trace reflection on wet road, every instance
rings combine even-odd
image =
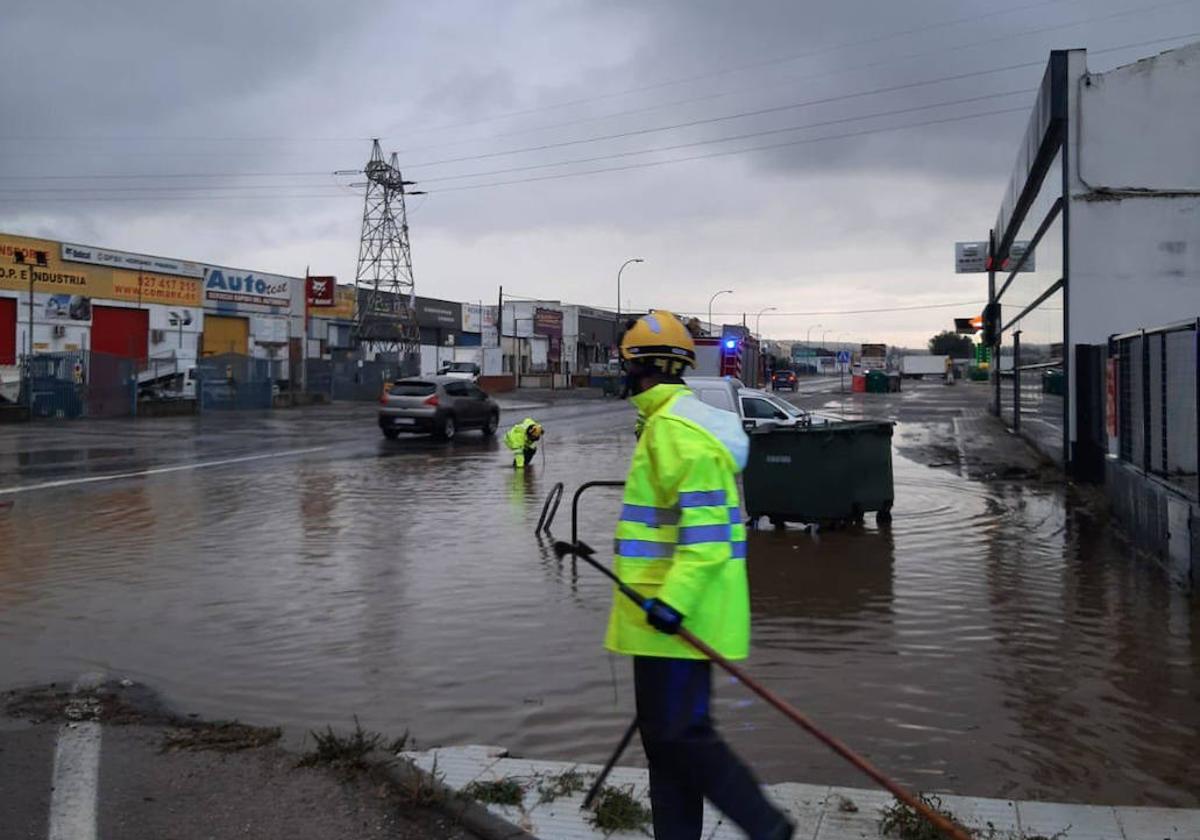
[[[633,710],[628,663],[600,649],[610,591],[598,574],[557,562],[531,531],[552,483],[622,477],[633,447],[629,408],[597,403],[537,411],[550,433],[535,470],[516,475],[500,445],[469,433],[448,446],[424,439],[383,442],[366,407],[279,412],[267,418],[55,426],[50,434],[0,430],[0,485],[6,487],[307,447],[328,447],[307,454],[13,494],[0,519],[0,688],[72,676],[97,667],[159,687],[181,711],[311,727],[360,718],[365,726],[395,733],[409,728],[420,743],[494,743],[537,757],[600,760],[611,749]],[[1147,564],[1135,562],[1098,515],[1060,487],[1035,483],[986,484],[897,456],[895,526],[821,533],[760,531],[751,534],[750,567],[756,638],[750,669],[834,732],[913,785],[973,794],[1136,804],[1200,805],[1194,758],[1200,751],[1200,615]],[[721,680],[717,715],[734,742],[767,779],[856,784],[858,777],[751,695]],[[584,497],[581,535],[595,546],[606,544],[619,508],[617,493],[598,489]],[[569,533],[569,495],[556,521],[556,534]]]

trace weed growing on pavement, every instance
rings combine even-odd
[[[593,814],[589,816],[589,822],[595,827],[603,832],[628,831],[638,831],[650,824],[652,817],[651,811],[632,796],[632,785],[621,788],[606,786],[600,790],[595,801]]]
[[[941,840],[942,835],[934,826],[905,803],[893,799],[893,803],[883,810],[880,828],[883,835],[904,840]],[[965,828],[967,834],[978,840],[1065,840],[1070,829],[1070,825],[1052,835],[1027,835],[1023,833],[998,829],[993,823],[988,822],[984,830]],[[941,799],[935,795],[918,794],[922,803],[943,816],[961,825],[953,814],[945,808]]]
[[[538,784],[539,804],[552,802],[560,798],[569,796],[584,791],[586,787],[585,774],[573,769],[542,778]]]
[[[407,772],[403,773],[398,788],[402,796],[411,804],[422,807],[429,807],[444,802],[444,775],[438,768],[436,755],[431,768],[427,773],[420,770],[413,761],[406,760],[402,763]]]
[[[297,765],[299,767],[330,767],[344,771],[365,771],[371,767],[371,763],[368,759],[371,753],[381,748],[383,736],[377,733],[365,731],[355,715],[355,729],[350,735],[343,736],[336,733],[327,725],[325,733],[311,730],[310,734],[315,743],[315,748],[302,756]]]
[[[166,731],[160,751],[166,752],[171,750],[212,751],[228,753],[263,747],[278,741],[283,733],[279,727],[256,727],[234,721],[228,722],[200,723]]]
[[[506,778],[492,781],[478,781],[472,782],[462,789],[462,796],[484,803],[513,806],[519,806],[523,801],[524,790],[520,783],[514,779]]]

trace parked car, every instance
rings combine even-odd
[[[472,381],[476,381],[480,375],[480,368],[478,364],[472,362],[458,361],[444,363],[438,375],[443,376]]]
[[[380,399],[378,422],[384,436],[393,440],[401,433],[431,433],[443,439],[452,439],[462,429],[479,428],[485,436],[494,436],[499,426],[499,405],[475,384],[453,376],[434,376],[398,380],[385,387]]]
[[[776,391],[786,389],[790,390],[794,392],[798,390],[798,378],[794,370],[777,370],[772,373],[771,380],[771,388]]]
[[[823,423],[824,419],[815,419],[809,413],[764,391],[746,388],[740,380],[729,377],[686,377],[685,382],[702,402],[717,408],[738,414],[744,429],[749,430],[765,425],[787,426],[808,425],[814,422]]]
[[[743,421],[743,426],[747,431],[767,425],[784,427],[795,426],[805,426],[826,422],[822,419],[814,418],[810,413],[765,391],[743,387],[739,392],[740,413]]]

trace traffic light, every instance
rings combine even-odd
[[[988,347],[992,347],[1000,341],[1001,322],[1001,305],[997,302],[993,302],[986,305],[983,312],[982,337],[982,343]]]

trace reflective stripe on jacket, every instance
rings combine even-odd
[[[746,546],[736,479],[748,455],[748,440],[736,414],[715,409],[697,400],[685,386],[662,384],[632,398],[646,422],[631,461],[615,543],[615,570],[620,578],[648,597],[657,597],[685,615],[684,626],[727,658],[745,658],[749,645],[749,599],[745,564]],[[615,593],[604,646],[622,654],[687,658],[704,658],[678,638],[658,632],[647,624],[644,612],[625,597]]]

